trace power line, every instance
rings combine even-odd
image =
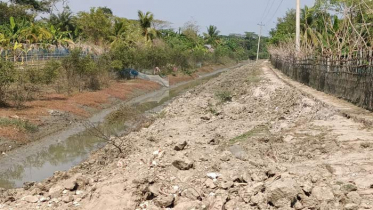
[[[270,18],[266,24],[267,26],[268,24],[272,19],[273,21],[273,19],[277,13],[283,2],[283,0],[281,0],[281,1],[275,12],[271,18]]]
[[[268,7],[270,2],[270,0],[267,0],[267,4],[261,18],[261,20],[263,20],[266,12],[267,12]]]
[[[272,8],[274,4],[274,2],[277,0],[273,0],[271,5],[267,13],[264,18],[264,19],[269,15]]]

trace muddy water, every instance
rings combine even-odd
[[[0,157],[0,188],[13,188],[22,187],[24,182],[41,181],[53,175],[54,171],[65,171],[87,159],[91,153],[101,148],[106,144],[104,140],[93,136],[87,130],[87,123],[81,124],[75,123],[68,129],[25,146]],[[119,112],[121,107],[125,104],[135,108],[142,107],[140,112],[135,112],[141,115],[158,111],[175,97],[181,94],[187,90],[205,82],[222,72],[229,69],[223,69],[207,74],[194,81],[181,83],[170,88],[166,88],[147,94],[141,96],[124,103],[102,111],[89,119],[89,125],[104,126],[105,130],[109,130],[111,135],[121,135],[126,133],[131,122],[125,122],[119,119],[115,121],[108,122],[107,116],[112,113]]]

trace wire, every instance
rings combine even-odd
[[[272,8],[274,4],[274,2],[277,0],[273,0],[271,5],[267,13],[264,18],[264,19],[269,15]]]
[[[269,24],[272,19],[273,21],[273,19],[281,6],[283,2],[283,0],[281,0],[281,1],[275,12],[271,18],[270,18],[266,24],[267,26]]]
[[[261,20],[263,20],[265,16],[265,14],[267,11],[270,1],[271,0],[267,0],[267,4],[261,18]]]

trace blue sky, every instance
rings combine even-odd
[[[115,15],[132,19],[137,19],[137,10],[148,11],[154,13],[156,19],[166,20],[173,23],[174,28],[182,27],[185,22],[192,20],[196,21],[201,28],[202,33],[208,25],[216,25],[222,34],[237,33],[242,33],[246,31],[259,32],[259,28],[258,23],[262,22],[266,25],[263,30],[263,34],[268,34],[269,30],[274,27],[278,17],[282,17],[288,9],[295,8],[296,0],[182,0],[184,1],[176,0],[72,0],[68,3],[74,12],[82,11],[86,11],[93,7],[106,6],[112,9]],[[302,6],[307,5],[312,6],[316,0],[301,0]],[[267,8],[266,12],[263,11]]]

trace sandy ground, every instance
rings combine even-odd
[[[110,145],[92,155],[90,159],[67,172],[56,172],[54,176],[40,183],[28,183],[24,189],[8,190],[0,190],[0,209],[88,209],[92,210],[163,209],[189,210],[196,209],[220,210],[251,209],[373,209],[373,129],[363,123],[344,116],[338,109],[312,97],[283,82],[272,72],[265,61],[257,64],[249,64],[235,69],[221,75],[177,98],[161,112],[153,117],[157,118],[150,126],[115,140],[123,143],[124,154],[119,154],[115,148]]]

